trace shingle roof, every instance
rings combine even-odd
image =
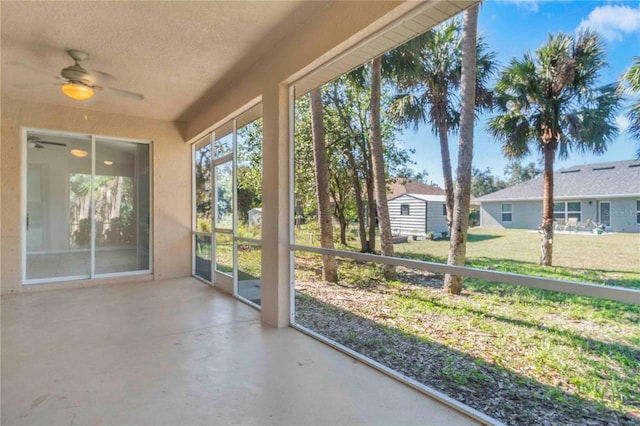
[[[406,193],[405,193],[397,196],[388,200],[389,201],[396,199],[402,196],[406,196],[410,197],[424,201],[430,201],[443,202],[447,199],[445,195],[422,194]]]
[[[446,193],[443,189],[436,186],[413,180],[402,178],[396,178],[389,186],[389,190],[387,196],[389,200],[405,193],[431,195],[443,195]]]
[[[554,173],[554,197],[558,199],[640,196],[640,160],[614,162],[580,165],[559,170]],[[518,200],[541,200],[543,196],[543,177],[537,178],[478,198],[479,202]]]

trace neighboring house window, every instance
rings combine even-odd
[[[512,220],[512,204],[510,203],[508,204],[502,204],[502,222],[511,222]]]
[[[636,223],[639,224],[640,224],[640,200],[637,200],[636,203]]]
[[[581,202],[577,201],[578,202],[558,202],[554,203],[554,219],[562,219],[566,221],[570,218],[575,218],[579,223],[581,220]]]
[[[447,211],[446,204],[443,204],[443,216],[446,216],[447,215]]]
[[[408,204],[401,204],[400,209],[400,214],[404,216],[405,215],[410,215],[410,205]]]

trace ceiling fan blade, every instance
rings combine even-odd
[[[105,87],[103,88],[107,91],[112,92],[121,96],[130,98],[142,101],[143,100],[145,99],[143,94],[142,96],[142,94],[124,90],[110,87]]]
[[[61,78],[62,77],[56,75],[52,75],[48,72],[43,70],[26,64],[21,62],[10,62],[9,65],[10,65],[22,68],[31,72],[35,73],[49,77],[52,77],[60,80]]]
[[[101,71],[97,70],[90,70],[90,73],[96,75],[100,81],[115,81],[116,79],[114,76],[106,72]]]
[[[45,144],[58,146],[62,146],[66,147],[67,145],[68,144],[57,142],[46,141],[40,140],[35,140],[37,141],[33,141],[37,144]]]

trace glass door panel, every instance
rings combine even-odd
[[[260,244],[261,234],[262,206],[262,119],[257,119],[239,128],[237,132],[236,146],[237,212],[236,250],[237,268],[237,295],[257,305],[261,305],[261,248]]]
[[[261,305],[261,247],[259,244],[237,241],[237,255],[238,271],[237,275],[238,283],[238,295],[243,298],[248,300],[257,305]]]
[[[223,163],[216,165],[214,169],[215,195],[215,230],[214,234],[215,244],[215,270],[231,276],[233,269],[233,163],[229,161]]]
[[[96,143],[96,155],[94,184],[95,202],[95,274],[110,274],[114,273],[149,270],[149,231],[150,227],[149,182],[149,145],[98,139]]]
[[[599,204],[600,208],[599,215],[599,220],[601,224],[607,227],[611,226],[611,203],[609,202],[600,202]]]
[[[195,221],[195,231],[211,233],[212,199],[211,172],[211,143],[207,144],[195,149],[194,158],[195,198]]]
[[[215,168],[216,204],[216,210],[215,227],[227,230],[233,230],[233,175],[232,162],[229,162],[217,165]]]
[[[27,164],[26,187],[26,262],[25,279],[30,280],[55,280],[88,278],[90,274],[91,210],[91,145],[89,136],[68,136],[30,130],[27,134],[26,149]]]
[[[195,266],[194,271],[195,275],[207,281],[211,282],[212,250],[212,237],[207,235],[195,234]]]
[[[229,275],[231,275],[233,271],[233,238],[231,233],[215,232],[215,267],[216,271]]]

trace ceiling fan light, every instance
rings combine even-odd
[[[75,100],[79,100],[80,101],[88,99],[92,97],[94,93],[91,87],[82,84],[74,83],[67,83],[62,86],[62,92],[67,96]]]
[[[80,149],[71,149],[70,153],[74,156],[80,158],[86,157],[88,154],[88,152]]]

